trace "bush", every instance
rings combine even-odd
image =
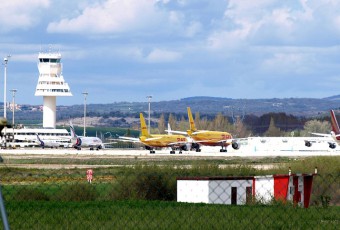
[[[56,199],[60,201],[91,201],[95,200],[98,196],[98,195],[94,187],[90,184],[83,184],[77,183],[79,184],[68,185],[62,188],[62,190],[56,195]]]
[[[16,192],[14,196],[14,200],[21,201],[48,201],[49,199],[48,195],[47,195],[42,191],[36,188],[22,187]]]
[[[115,200],[128,199],[155,200],[166,200],[170,201],[176,199],[176,181],[174,175],[169,174],[167,170],[160,167],[154,167],[147,166],[143,167],[137,167],[132,174],[120,176],[117,180],[115,185],[111,193],[110,198]]]

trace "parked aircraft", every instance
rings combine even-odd
[[[91,137],[77,136],[76,134],[73,126],[71,122],[70,124],[71,142],[74,148],[78,149],[76,150],[81,150],[82,147],[87,147],[91,150],[97,149],[98,150],[104,148],[104,144],[103,144],[101,139],[97,137]]]
[[[38,133],[36,133],[37,139],[37,141],[40,146],[40,147],[45,148],[45,147],[50,148],[57,148],[61,146],[66,147],[67,147],[67,143],[58,141],[48,140],[43,140],[39,137]]]
[[[340,145],[340,129],[335,114],[333,110],[330,110],[331,118],[331,126],[332,130],[331,130],[330,134],[316,133],[311,133],[314,135],[323,137],[327,138],[328,137],[330,139],[324,140],[324,141],[328,143],[330,149],[335,149],[337,144]],[[312,146],[312,142],[315,142],[315,140],[305,140],[305,146],[310,147]],[[320,141],[319,138],[318,141]]]
[[[193,142],[191,147],[196,149],[196,152],[201,152],[200,145],[213,146],[221,146],[220,152],[227,152],[227,146],[231,145],[235,149],[239,149],[240,146],[238,142],[234,139],[230,133],[221,131],[198,130],[196,128],[190,107],[187,107],[188,116],[189,120],[190,128],[187,132],[177,131],[171,131],[172,133],[185,134],[186,134],[191,138]]]
[[[140,117],[141,135],[139,138],[125,137],[121,137],[120,135],[119,139],[120,139],[133,142],[140,142],[145,145],[145,148],[149,150],[150,150],[150,154],[155,153],[155,148],[159,148],[170,147],[171,149],[170,154],[175,154],[175,149],[179,149],[179,153],[181,154],[183,150],[187,150],[187,140],[185,136],[183,135],[179,135],[157,134],[149,134],[145,121],[144,117],[142,113],[140,113]]]

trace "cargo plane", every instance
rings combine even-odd
[[[189,120],[190,128],[187,132],[177,131],[170,131],[173,133],[181,134],[185,134],[189,136],[192,140],[192,148],[196,148],[196,152],[200,152],[201,151],[200,147],[201,145],[210,146],[221,146],[220,152],[227,152],[227,146],[231,145],[235,149],[239,149],[240,146],[238,142],[234,139],[230,133],[221,131],[199,130],[197,130],[194,121],[191,111],[190,107],[187,107],[188,116]]]
[[[118,138],[124,141],[139,142],[145,145],[145,148],[150,151],[151,154],[155,153],[155,148],[161,148],[170,147],[171,149],[170,154],[175,154],[175,150],[178,149],[180,154],[182,153],[182,150],[187,150],[187,138],[183,135],[179,135],[157,134],[149,134],[145,121],[144,117],[142,113],[140,113],[140,119],[141,135],[139,138],[127,137],[123,137],[121,136]]]

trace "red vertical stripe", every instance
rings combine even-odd
[[[312,189],[313,176],[304,176],[304,207],[307,208],[309,207],[310,200]]]
[[[286,176],[282,176],[278,177],[274,176],[274,198],[277,200],[282,200],[282,201],[286,200],[288,189],[289,180],[289,176],[288,175]]]

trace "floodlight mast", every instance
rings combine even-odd
[[[84,96],[84,123],[83,127],[84,129],[83,134],[84,138],[86,135],[86,101],[88,94],[88,92],[84,92],[82,93]]]
[[[3,61],[4,67],[4,118],[8,117],[7,116],[7,67],[9,59],[11,56],[12,55],[7,55],[4,59],[4,63]]]
[[[151,106],[150,107],[152,96],[150,95],[146,97],[148,100],[148,132],[150,135],[150,120]]]

